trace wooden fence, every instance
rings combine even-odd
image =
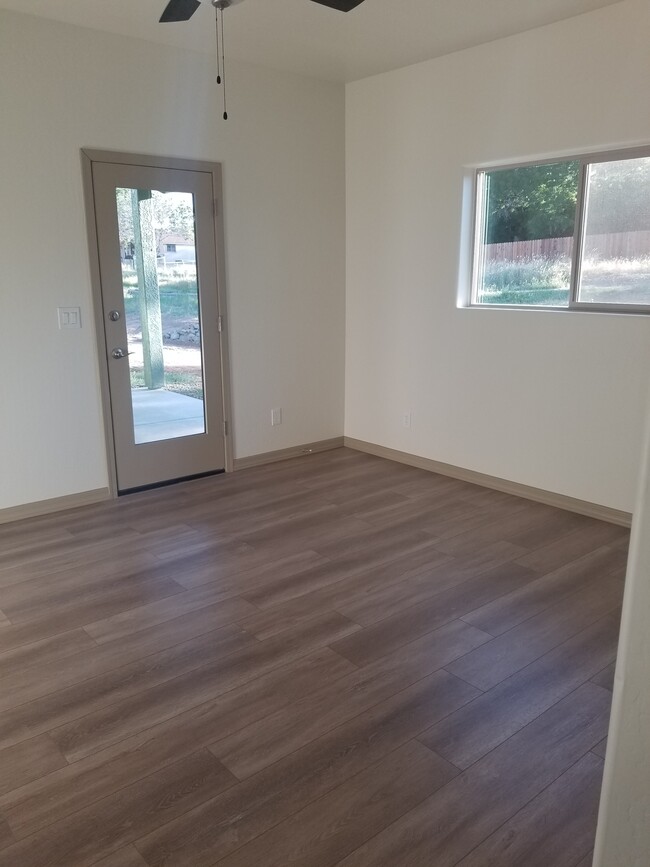
[[[571,258],[573,238],[553,238],[485,245],[487,262],[500,261],[518,261],[540,257],[546,259]],[[585,250],[585,258],[608,259],[632,259],[650,256],[650,231],[636,231],[638,232],[615,233],[587,236]]]

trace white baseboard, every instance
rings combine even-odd
[[[242,458],[236,458],[234,461],[234,469],[237,470],[247,469],[306,455],[308,454],[327,451],[343,447],[344,443],[344,437],[339,437],[331,439],[309,443],[284,449],[254,455]]]
[[[58,512],[96,503],[110,498],[109,488],[101,488],[31,503],[22,504],[18,506],[0,509],[0,524],[8,523]]]
[[[338,437],[332,439],[309,443],[285,449],[234,459],[234,469],[239,470],[261,466],[309,454],[345,447],[510,494],[629,528],[633,519],[630,513],[496,477],[349,437]],[[110,498],[110,492],[107,487],[46,500],[0,509],[0,524],[46,515],[100,502]]]
[[[544,490],[433,460],[386,447],[344,436],[344,445],[349,448],[443,475],[489,488],[625,527],[631,527],[632,517],[630,513],[560,494]]]

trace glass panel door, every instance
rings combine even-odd
[[[112,424],[118,485],[120,492],[225,468],[225,437],[217,281],[216,220],[214,212],[213,175],[208,172],[93,161],[93,183]]]

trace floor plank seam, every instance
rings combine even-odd
[[[489,690],[482,689],[481,687],[458,674],[454,672],[448,671],[450,670],[446,667],[439,669],[454,677],[470,686],[479,691],[479,695],[474,698],[479,698],[483,695],[487,694]],[[453,660],[453,663],[460,661],[474,651],[470,649],[470,651],[457,659]],[[479,645],[479,648],[474,649],[480,649],[488,646],[490,642],[487,642],[486,645]],[[502,681],[498,682],[501,683]]]
[[[588,679],[580,683],[568,692],[543,709],[524,725],[512,733],[504,740],[489,749],[482,755],[477,758],[468,765],[460,770],[464,773],[489,755],[505,745],[513,738],[519,735],[535,723],[538,719],[557,705],[566,700],[587,684],[591,682]],[[591,751],[594,748],[589,748],[583,752],[573,764],[577,763],[586,753]],[[475,701],[481,698],[480,695],[470,701],[466,706],[470,706]],[[604,688],[591,684],[603,692],[607,692]],[[453,764],[450,759],[443,756],[445,760]],[[422,732],[418,737],[420,737],[426,733]]]
[[[443,756],[437,752],[430,746],[421,740],[422,736],[425,735],[427,730],[419,733],[413,738],[415,740],[430,752],[450,765],[458,771],[458,777],[463,775],[470,768],[464,768],[457,764],[451,759]],[[477,762],[481,760],[482,759],[478,759]],[[450,716],[451,714],[446,715]]]
[[[550,788],[584,758],[584,756],[592,751],[588,750],[583,753],[572,763],[560,773],[550,782],[506,818],[498,827],[494,828],[470,850],[464,854],[451,865],[448,867],[455,867],[481,846],[491,837],[497,834],[503,828],[514,818],[521,813],[534,801]]]
[[[561,596],[559,600],[551,600],[543,608],[537,609],[531,614],[501,632],[495,633],[491,633],[485,626],[479,627],[485,632],[489,634],[494,638],[500,638],[515,629],[524,625],[528,622],[556,605],[560,601],[564,602],[583,591],[585,588],[580,588]],[[478,611],[486,606],[482,605],[477,608],[465,613],[458,618],[471,625],[474,625],[469,618]],[[607,573],[605,576],[599,576],[602,580],[606,580],[612,577],[613,573]],[[540,575],[530,583],[548,576],[553,573],[548,573]],[[610,611],[610,613],[620,606],[615,604]],[[496,598],[488,603],[488,605],[497,600]],[[506,592],[505,596],[510,595]],[[608,616],[606,613],[603,617]]]
[[[454,613],[450,614],[448,619],[438,623],[431,629],[419,634],[413,639],[405,641],[392,650],[403,648],[416,641],[458,620],[462,621],[467,625],[486,634],[491,639],[500,637],[493,635],[483,628],[477,627],[465,620],[465,616]],[[395,612],[388,613],[385,618],[375,621],[371,624],[362,628],[365,629],[373,629],[381,627],[384,623],[396,615],[403,616],[407,616],[410,609],[418,612],[423,602],[419,602]],[[463,581],[451,588],[447,588],[425,599],[424,602],[428,603],[433,601],[436,596],[446,592],[451,589],[456,590],[467,582]],[[490,603],[509,595],[513,591],[505,591],[490,599]],[[466,580],[471,581],[480,578],[480,576],[473,576]],[[377,661],[380,656],[371,661]]]
[[[402,743],[390,750],[380,758],[353,774],[322,792],[316,797],[297,806],[295,810],[283,817],[275,823],[265,828],[264,830],[248,839],[245,843],[230,851],[225,855],[200,866],[203,867],[213,867],[223,860],[229,859],[234,856],[252,842],[279,827],[301,813],[307,807],[318,803],[318,802],[334,792],[339,788],[347,784],[356,778],[365,774],[381,764],[411,741],[416,740],[415,738],[411,738]],[[399,821],[405,814],[415,807],[410,807],[394,819],[395,822]],[[292,755],[289,754],[276,762],[279,763],[284,761]],[[372,835],[362,842],[361,846],[368,842],[374,835]],[[419,803],[424,801],[431,795],[425,795]],[[247,779],[252,779],[252,776],[241,781],[242,783]],[[138,849],[143,858],[146,856]],[[352,852],[348,852],[345,857],[347,858]],[[133,844],[137,847],[138,840]],[[330,734],[333,729],[324,734]],[[430,750],[428,751],[436,755],[434,751]],[[384,829],[383,828],[377,833],[381,833]],[[272,765],[267,766],[272,768]],[[446,764],[453,764],[448,762]]]
[[[239,682],[227,690],[221,693],[216,697],[216,700],[220,699],[235,691],[243,686],[248,686],[272,673],[289,666],[304,659],[310,655],[326,648],[332,650],[326,645],[306,648],[304,655],[292,658],[291,660],[278,663],[278,665],[259,674],[249,680]],[[145,728],[130,732],[127,736],[87,755],[82,756],[77,759],[69,759],[64,755],[69,765],[73,766],[79,762],[86,760],[104,751],[104,749],[115,749],[119,747],[120,743],[133,737],[140,735],[148,729]],[[213,705],[215,698],[211,698],[206,701],[186,708],[169,717],[165,718],[155,725],[167,724],[171,723],[176,717],[181,716],[191,710],[199,711],[202,707]],[[58,730],[67,726],[70,722],[75,723],[92,714],[84,714],[84,716],[74,718],[74,719],[59,726],[54,727],[43,733],[49,735]],[[104,711],[116,706],[120,704],[123,698],[110,704],[100,706],[99,710]],[[187,673],[176,676],[173,680],[181,680],[185,677]],[[355,669],[359,669],[356,665],[345,659],[345,662],[353,665]],[[341,679],[345,677],[346,673],[341,673],[337,679]],[[339,657],[343,659],[336,651],[331,651]],[[206,744],[204,748],[209,749],[211,744]],[[26,740],[34,736],[31,734]],[[214,756],[220,761],[220,757]],[[169,684],[171,680],[164,683]],[[251,723],[258,721],[254,719]],[[250,723],[245,723],[244,727]],[[240,730],[236,729],[233,733]],[[332,685],[328,685],[325,689]]]
[[[344,720],[340,721],[314,736],[311,740],[307,741],[265,766],[262,770],[266,770],[276,764],[280,764],[305,747],[312,745],[319,740],[332,734],[340,728],[349,725],[359,718],[375,710],[386,702],[395,699],[401,694],[411,689],[444,669],[440,667],[429,671],[424,675],[408,683],[408,685],[400,688]],[[232,775],[242,782],[252,779],[259,771],[245,777],[239,778],[216,749],[223,738],[209,743],[207,747]],[[439,755],[434,750],[419,741],[419,737],[431,726],[427,726],[422,730],[409,739],[415,740],[435,755]],[[457,711],[453,709],[437,718],[436,723],[443,721]],[[456,767],[450,760],[440,756],[447,763]],[[471,699],[460,707],[466,707],[475,699]],[[449,677],[460,680],[461,679],[445,671]],[[318,691],[309,698],[317,698]]]
[[[328,610],[330,610],[350,621],[353,624],[359,627],[360,630],[364,629],[365,625],[361,623],[357,620],[355,620],[347,614],[343,613],[337,608],[332,608]]]
[[[94,673],[70,684],[62,689],[64,690],[71,689],[79,687],[91,680],[108,675],[117,673],[121,670],[138,663],[143,662],[159,654],[167,652],[209,634],[208,632],[166,647],[162,650],[155,650],[133,659],[128,662],[103,671],[98,674]],[[53,683],[53,688],[51,692],[46,692],[26,700],[17,704],[12,704],[0,711],[0,721],[3,714],[15,711],[30,704],[62,691],[61,688],[55,687]],[[196,666],[166,681],[160,683],[170,683],[187,676],[188,674],[201,668],[209,664],[203,660],[197,662]],[[262,643],[252,635],[246,633],[249,638],[259,644]],[[101,706],[104,707],[109,707],[114,704],[118,704],[122,699]],[[238,651],[234,650],[219,659],[226,659],[231,655]],[[56,726],[46,731],[55,731],[62,726]],[[223,627],[219,627],[211,631],[216,632],[220,631]],[[37,663],[31,667],[37,667]],[[84,655],[82,650],[80,655]],[[74,719],[79,719],[83,717],[78,717]],[[306,653],[311,652],[307,649]]]
[[[188,753],[183,759],[170,761],[167,765],[156,769],[122,786],[119,786],[96,800],[85,804],[77,809],[65,814],[64,820],[68,821],[81,814],[90,807],[96,807],[104,801],[114,797],[134,786],[138,785],[181,761],[186,762],[209,748],[201,747],[191,753]],[[45,833],[61,822],[61,818],[56,818],[52,823],[43,825],[23,836],[19,835],[20,826],[15,829],[9,819],[7,823],[13,834],[15,843],[22,843]],[[238,785],[241,781],[231,773],[216,756],[212,754],[225,772],[232,777],[232,781],[220,791],[219,795]],[[135,838],[128,843],[133,845],[137,838]],[[105,857],[108,853],[104,851],[101,857]],[[167,823],[163,822],[158,828]],[[212,799],[207,797],[206,802]],[[195,809],[196,805],[190,809]],[[174,817],[173,822],[178,817]]]

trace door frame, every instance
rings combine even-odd
[[[113,429],[107,352],[108,348],[104,316],[97,227],[95,213],[95,200],[92,170],[93,163],[97,162],[201,172],[211,175],[214,207],[214,237],[217,271],[217,302],[221,328],[220,337],[221,385],[224,428],[225,472],[234,471],[229,352],[229,331],[228,327],[225,267],[225,247],[223,225],[223,192],[221,164],[206,161],[105,150],[81,148],[82,172],[94,317],[97,342],[101,399],[110,495],[115,499],[118,495],[117,470]]]

